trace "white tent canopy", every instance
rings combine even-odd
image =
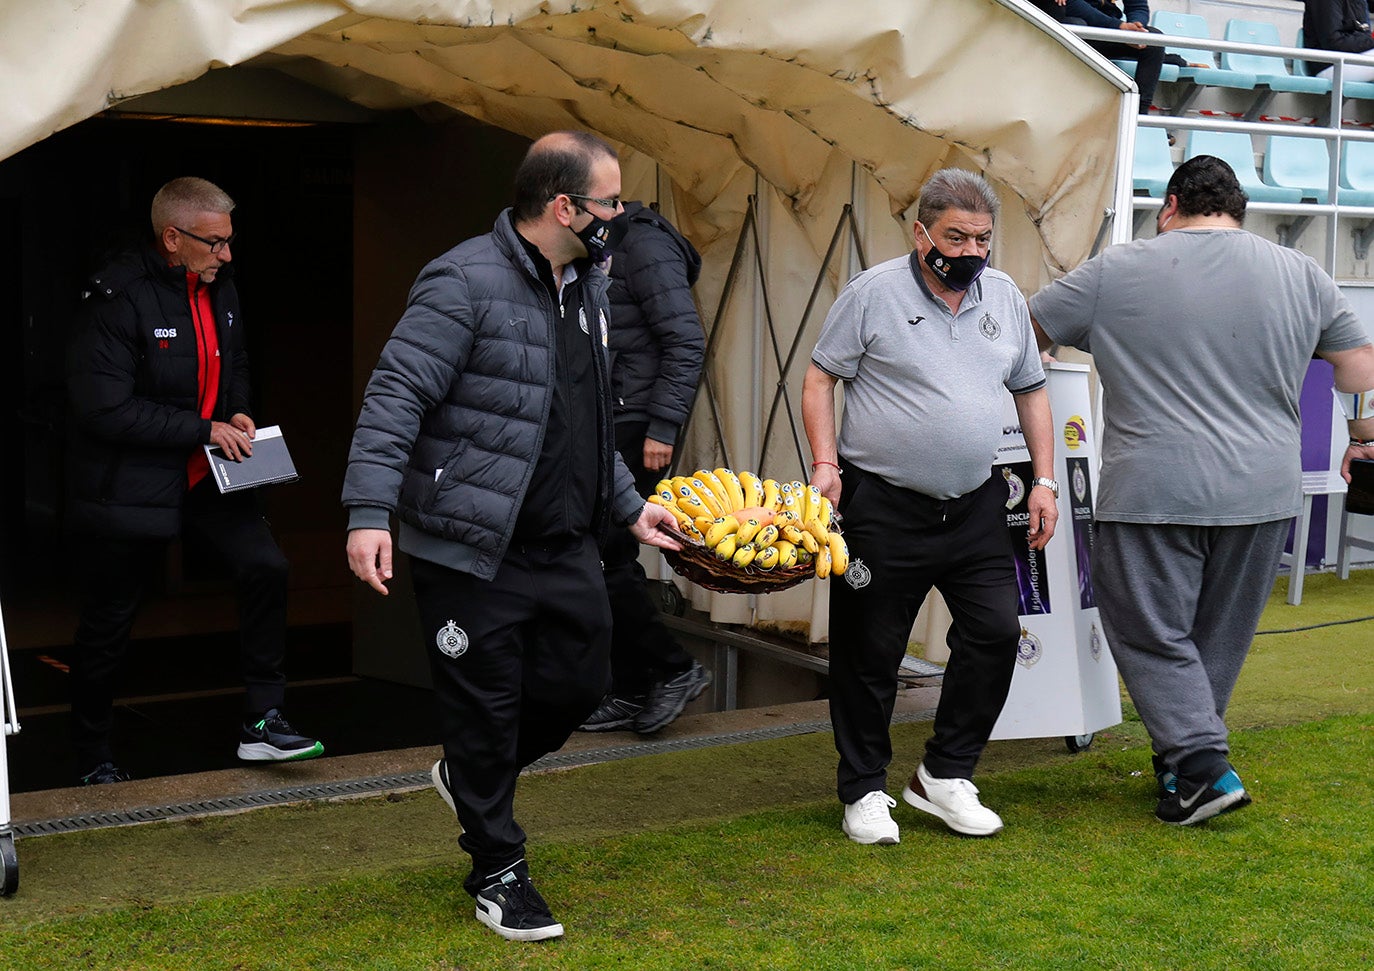
[[[947,164],[979,169],[997,186],[1004,202],[993,259],[1029,292],[1088,256],[1121,189],[1116,163],[1134,104],[1128,81],[1019,0],[355,0],[100,0],[15,0],[1,9],[0,159],[101,111],[229,65],[269,66],[368,108],[391,109],[437,103],[530,138],[560,127],[594,130],[623,148],[626,198],[656,199],[702,251],[707,263],[697,293],[717,336],[710,372],[718,396],[720,424],[732,462],[790,479],[800,476],[793,439],[775,434],[766,451],[761,436],[774,390],[781,384],[796,403],[810,342],[835,291],[856,265],[854,241],[873,262],[910,249],[909,214],[924,179]],[[761,604],[758,615],[801,622],[821,620],[807,585]],[[755,218],[740,298],[721,294],[752,199]],[[780,327],[784,352],[802,324],[800,364],[782,375],[760,321],[765,314]],[[686,450],[691,466],[713,462],[716,433],[698,411]],[[844,205],[852,205],[857,233],[833,266],[821,263]],[[739,597],[712,610],[738,620],[748,608]],[[804,321],[807,299],[820,281],[819,309]]]

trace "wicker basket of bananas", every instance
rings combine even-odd
[[[665,551],[666,560],[677,573],[710,590],[734,593],[765,593],[786,589],[811,578],[843,573],[848,563],[848,549],[835,521],[830,501],[814,487],[797,481],[780,483],[748,472],[735,473],[725,467],[659,481],[650,499],[672,513],[684,538],[682,551]]]

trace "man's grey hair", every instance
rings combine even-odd
[[[235,207],[234,201],[220,188],[207,180],[195,177],[181,177],[166,183],[154,196],[151,206],[151,217],[154,233],[159,235],[168,226],[185,225],[205,213],[230,213]]]
[[[924,226],[931,227],[945,211],[953,209],[990,215],[995,223],[1000,211],[1000,201],[994,189],[982,176],[967,170],[956,168],[947,168],[939,171],[928,180],[921,191],[918,202],[917,218]]]

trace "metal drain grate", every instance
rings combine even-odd
[[[125,810],[96,812],[12,825],[12,832],[19,838],[236,812],[277,805],[419,790],[432,785],[428,771],[273,789],[242,795]],[[773,727],[677,739],[651,740],[609,747],[548,755],[532,764],[526,771],[584,766],[643,756],[796,736],[832,730],[828,719]],[[896,714],[893,723],[931,720],[935,709]]]

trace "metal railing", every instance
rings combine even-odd
[[[1274,93],[1257,84],[1257,99],[1243,119],[1223,119],[1177,115],[1141,115],[1136,122],[1140,127],[1239,132],[1254,135],[1278,135],[1321,139],[1327,143],[1330,158],[1326,202],[1253,202],[1247,205],[1247,213],[1293,215],[1295,221],[1280,227],[1280,242],[1295,246],[1304,229],[1315,217],[1328,220],[1324,265],[1330,275],[1337,277],[1337,238],[1340,219],[1359,220],[1351,230],[1356,256],[1362,259],[1374,237],[1374,206],[1341,205],[1340,164],[1344,142],[1374,142],[1374,131],[1346,130],[1342,124],[1346,66],[1351,65],[1374,66],[1374,56],[1292,47],[1278,47],[1212,39],[1074,26],[1065,29],[1081,40],[1264,55],[1281,58],[1291,63],[1299,60],[1333,64],[1331,94],[1299,94],[1303,97],[1324,98],[1327,104],[1325,124],[1284,123],[1259,121],[1260,109]],[[1132,206],[1137,213],[1146,213],[1161,207],[1162,199],[1134,196]],[[1129,170],[1134,158],[1123,157],[1121,164]],[[1181,77],[1177,83],[1193,84],[1189,79]]]

